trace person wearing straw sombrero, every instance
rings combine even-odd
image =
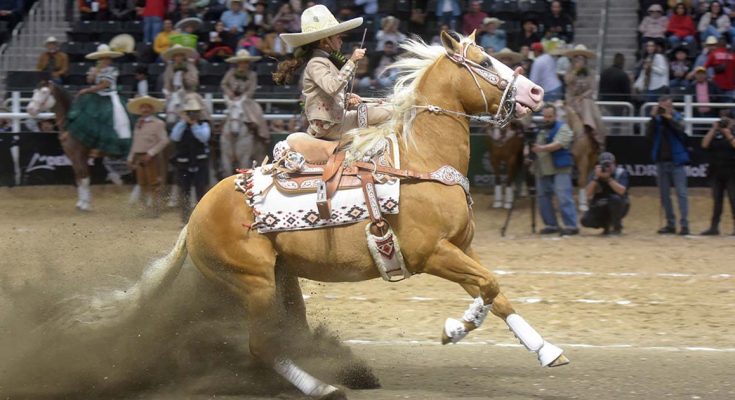
[[[498,27],[505,22],[495,17],[487,17],[483,19],[482,29],[478,40],[478,44],[485,49],[492,49],[495,53],[507,47],[507,33]]]
[[[523,60],[523,56],[519,53],[513,51],[508,48],[504,48],[498,52],[494,53],[492,56],[503,63],[512,68],[520,64]]]
[[[211,137],[211,130],[208,120],[202,112],[204,111],[198,101],[190,97],[186,101],[182,107],[182,119],[171,130],[170,138],[175,144],[175,152],[172,159],[177,167],[177,180],[182,199],[180,203],[182,211],[182,223],[187,223],[192,210],[190,196],[192,186],[194,186],[198,202],[203,197],[209,186],[209,141]]]
[[[127,156],[131,141],[130,119],[124,107],[125,99],[118,95],[116,83],[118,75],[118,70],[113,64],[113,59],[124,55],[120,52],[113,51],[105,44],[100,44],[96,51],[85,56],[89,60],[97,60],[97,65],[91,68],[87,75],[87,79],[92,85],[79,91],[67,116],[65,130],[73,132],[73,136],[86,146],[112,156]]]
[[[257,73],[250,68],[251,62],[260,60],[261,56],[253,56],[245,49],[238,51],[236,55],[227,59],[226,62],[235,66],[228,70],[221,83],[227,106],[227,116],[220,139],[222,165],[224,173],[229,174],[233,173],[235,168],[242,167],[251,167],[254,161],[261,162],[265,156],[266,148],[266,143],[270,138],[270,132],[261,107],[254,99],[255,92],[257,85]]]
[[[184,102],[184,98],[191,95],[201,98],[196,92],[199,85],[199,76],[197,67],[192,59],[198,55],[194,49],[179,45],[175,45],[162,54],[162,58],[166,61],[167,65],[163,77],[163,91],[166,96],[167,102],[166,106],[167,118],[167,122],[171,123],[175,122]],[[200,104],[204,104],[202,98]]]
[[[163,151],[169,143],[169,139],[164,122],[158,118],[155,114],[162,111],[164,107],[164,100],[148,96],[141,96],[130,101],[127,106],[129,113],[139,116],[134,126],[132,146],[128,155],[127,161],[130,167],[135,170],[137,183],[143,194],[143,203],[146,207],[146,216],[157,217],[161,209],[161,196],[162,176],[161,171]]]
[[[585,45],[579,44],[572,49],[565,52],[564,55],[571,60],[572,64],[571,68],[565,73],[566,93],[566,102],[578,115],[584,125],[585,132],[593,137],[597,143],[600,151],[604,150],[606,134],[606,128],[601,118],[601,114],[599,108],[595,103],[594,92],[596,87],[594,73],[588,68],[588,60],[596,57],[595,53],[587,49]]]
[[[390,118],[390,111],[386,106],[364,104],[359,96],[351,93],[346,94],[345,90],[352,79],[356,63],[365,56],[365,49],[356,49],[348,59],[340,52],[342,45],[340,34],[362,25],[363,18],[356,18],[340,23],[324,5],[315,5],[303,11],[301,18],[302,33],[284,33],[280,35],[287,44],[295,48],[294,58],[280,62],[273,76],[275,83],[280,85],[291,82],[295,73],[306,64],[302,80],[302,93],[305,99],[304,110],[309,126],[307,133],[315,137],[330,140],[339,140],[343,132],[358,127],[358,112],[367,112],[367,126],[373,126]]]

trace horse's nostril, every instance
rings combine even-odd
[[[539,96],[541,93],[541,88],[538,86],[534,86],[531,90],[531,94],[535,96]]]

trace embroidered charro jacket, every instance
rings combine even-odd
[[[329,58],[329,54],[324,51],[317,49],[305,68],[303,80],[303,94],[305,98],[305,111],[307,118],[310,122],[317,121],[322,121],[329,125],[341,124],[344,114],[345,95],[344,90],[352,76],[355,66],[354,61],[348,60],[339,71]]]

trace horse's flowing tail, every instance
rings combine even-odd
[[[186,246],[187,226],[185,226],[180,233],[175,245],[168,255],[152,262],[144,271],[140,279],[127,289],[99,293],[94,296],[74,299],[76,304],[81,300],[81,305],[76,305],[70,313],[62,316],[63,322],[69,328],[80,325],[87,328],[101,329],[115,327],[137,316],[139,310],[171,285],[180,272],[188,253]]]

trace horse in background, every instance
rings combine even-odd
[[[599,146],[597,142],[591,134],[585,127],[579,115],[569,106],[565,104],[558,104],[557,109],[574,133],[574,140],[571,150],[577,170],[577,185],[579,189],[578,196],[578,207],[580,211],[587,211],[589,208],[585,189],[590,176],[598,160],[599,150]]]
[[[493,208],[501,208],[510,209],[514,201],[514,196],[515,192],[514,187],[519,171],[522,171],[524,139],[524,124],[519,120],[513,120],[506,128],[489,127],[487,131],[488,135],[488,144],[491,163],[495,178],[495,183]],[[504,168],[505,174],[500,175]]]
[[[45,80],[40,82],[34,91],[31,99],[26,108],[27,112],[34,117],[43,112],[54,112],[56,125],[60,131],[59,138],[64,154],[70,159],[78,191],[78,200],[75,206],[82,211],[89,211],[91,207],[91,192],[88,178],[90,177],[89,158],[93,155],[91,150],[65,129],[66,118],[72,103],[72,96],[62,87],[49,80]]]
[[[223,174],[228,176],[234,173],[236,168],[251,168],[264,160],[267,150],[267,143],[270,139],[270,130],[259,105],[245,96],[233,99],[225,95],[226,108],[226,118],[220,138],[221,161]]]

